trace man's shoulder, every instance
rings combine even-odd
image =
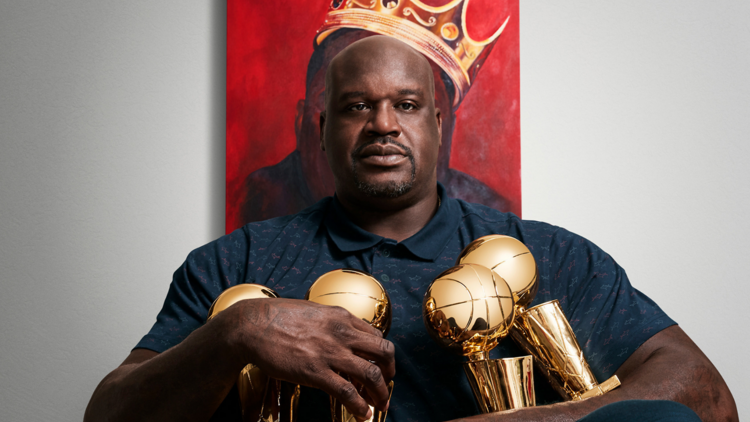
[[[469,202],[459,198],[452,198],[456,200],[459,206],[462,220],[466,223],[483,223],[490,224],[492,223],[505,224],[525,229],[538,230],[542,229],[555,231],[560,230],[565,230],[552,224],[541,221],[531,220],[525,220],[511,212],[504,212],[489,206],[479,203]]]
[[[503,212],[482,204],[468,202],[454,197],[457,202],[460,210],[461,226],[473,235],[477,237],[483,233],[506,234],[520,240],[531,249],[557,249],[560,245],[590,243],[588,240],[559,226],[542,221],[523,219],[511,212]]]
[[[306,239],[315,235],[323,222],[332,198],[328,197],[297,213],[249,223],[192,251],[188,261],[201,256],[212,256],[215,251],[231,252],[234,257],[244,256],[248,253],[252,254],[265,252],[275,242],[280,241],[298,243],[303,243],[302,238]]]
[[[242,230],[249,234],[254,240],[257,237],[265,237],[277,235],[284,233],[292,233],[315,230],[322,224],[327,213],[332,199],[331,197],[326,197],[297,213],[249,223],[237,230]]]

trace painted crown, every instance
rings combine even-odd
[[[333,0],[323,24],[315,38],[315,45],[320,45],[327,36],[340,29],[347,28],[361,29],[396,38],[415,48],[442,68],[455,84],[457,92],[452,105],[456,108],[468,91],[481,66],[510,19],[509,16],[491,37],[481,41],[470,38],[466,25],[466,12],[469,0],[452,0],[446,5],[435,7],[427,5],[418,0]]]

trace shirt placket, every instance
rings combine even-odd
[[[403,304],[400,300],[400,294],[396,291],[397,287],[394,282],[396,277],[395,271],[398,267],[393,264],[394,259],[393,255],[395,251],[396,243],[390,239],[386,239],[376,246],[373,257],[372,274],[383,286],[389,293],[391,301],[392,315],[397,322],[403,315],[399,312],[403,310]]]

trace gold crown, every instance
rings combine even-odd
[[[393,37],[405,42],[422,53],[442,68],[455,84],[457,90],[453,106],[457,106],[466,94],[481,65],[509,21],[509,16],[491,37],[481,41],[474,40],[469,36],[466,26],[466,12],[469,0],[452,0],[444,6],[435,7],[427,5],[418,0],[333,0],[324,22],[315,39],[316,46],[321,44],[328,35],[342,28],[355,28]]]

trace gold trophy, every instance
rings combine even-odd
[[[480,410],[485,413],[536,405],[533,386],[532,356],[516,358],[490,360],[487,355],[509,331],[513,323],[515,311],[513,294],[507,283],[493,271],[481,265],[466,264],[453,267],[440,274],[427,289],[422,308],[425,325],[430,336],[441,346],[469,358],[463,366]]]
[[[300,386],[271,378],[253,364],[248,364],[240,373],[237,381],[237,385],[242,409],[242,417],[244,422],[295,422],[297,415],[296,411],[300,392]],[[207,321],[209,321],[222,311],[239,301],[247,299],[266,298],[279,298],[278,294],[270,288],[256,284],[239,284],[226,290],[214,301],[209,310]]]
[[[475,240],[464,249],[458,259],[459,264],[471,263],[486,266],[499,275],[508,283],[515,299],[516,317],[510,335],[526,352],[534,356],[537,366],[546,376],[555,390],[566,400],[579,400],[603,394],[619,386],[620,382],[616,375],[599,384],[591,371],[578,342],[557,300],[548,302],[526,309],[536,294],[538,287],[536,262],[527,247],[521,242],[510,236],[496,235],[488,235]]]
[[[354,269],[341,269],[327,272],[316,280],[305,295],[305,299],[320,304],[334,306],[340,306],[382,332],[384,338],[387,334],[391,324],[391,303],[387,292],[379,282],[368,273]],[[355,421],[355,417],[340,403],[331,396],[330,403],[333,422],[344,422]],[[388,414],[370,406],[372,417],[365,422],[384,422]],[[389,400],[393,390],[393,380],[388,383]],[[353,380],[361,395],[363,387]]]

